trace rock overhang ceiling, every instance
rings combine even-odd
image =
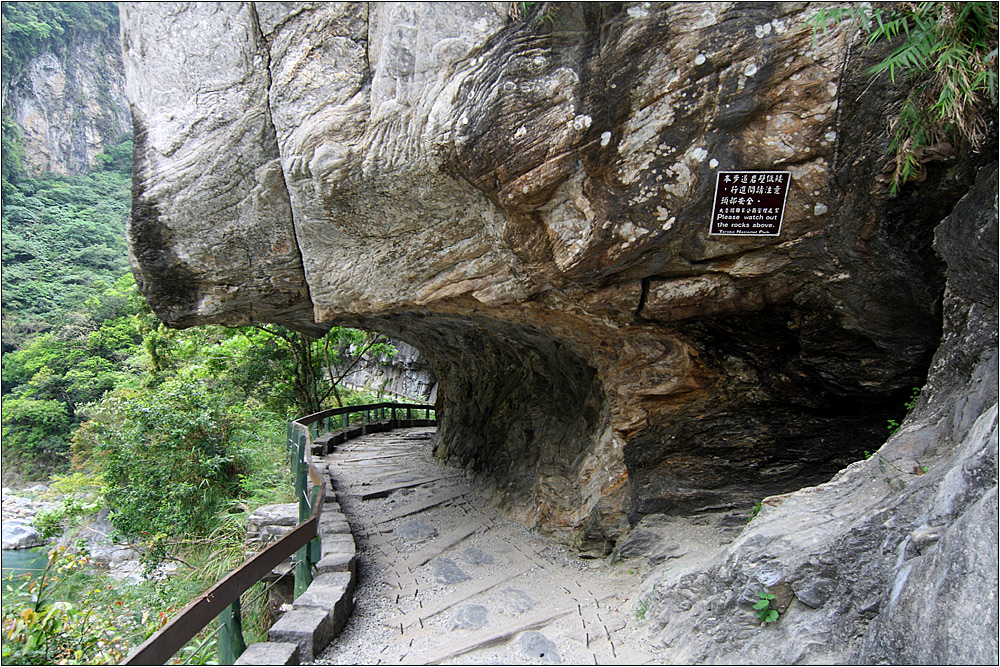
[[[891,200],[881,179],[893,91],[865,76],[866,55],[843,29],[812,35],[807,4],[554,4],[548,17],[511,17],[510,5],[478,3],[255,3],[235,5],[125,5],[122,35],[135,134],[134,201],[129,231],[133,268],[154,311],[169,324],[277,322],[315,333],[337,323],[383,330],[420,348],[440,380],[440,455],[477,471],[510,514],[600,553],[642,513],[728,507],[826,478],[885,437],[885,417],[923,378],[940,334],[941,267],[931,247],[932,229],[971,180],[968,159],[934,172],[920,190]],[[710,236],[707,226],[719,170],[781,170],[792,174],[781,233],[778,237]]]

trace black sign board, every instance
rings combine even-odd
[[[780,234],[785,202],[791,178],[790,172],[776,171],[723,171],[718,173],[710,231],[711,235],[757,235],[776,236]]]

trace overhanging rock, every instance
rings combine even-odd
[[[122,36],[135,132],[133,215],[128,229],[134,270],[154,311],[172,326],[270,321],[317,333],[336,323],[380,330],[420,348],[439,380],[440,455],[477,470],[509,513],[600,554],[642,514],[734,506],[825,479],[884,439],[884,421],[922,381],[940,335],[941,265],[931,247],[932,229],[971,184],[970,157],[955,158],[947,173],[931,164],[927,181],[890,200],[883,180],[889,111],[900,94],[863,74],[871,57],[845,28],[812,35],[807,4],[557,4],[544,16],[512,16],[512,3],[250,3],[213,5],[124,4]],[[776,237],[708,235],[708,220],[719,170],[777,170],[791,173],[781,235]]]

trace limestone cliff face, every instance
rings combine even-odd
[[[24,166],[28,172],[49,171],[61,174],[85,173],[94,167],[94,156],[102,152],[106,145],[124,142],[132,132],[128,103],[124,91],[125,80],[120,45],[115,36],[91,33],[55,50],[46,50],[31,59],[23,71],[13,77],[4,85],[2,105],[5,117],[11,118],[20,128],[25,151]]]
[[[560,4],[528,17],[511,16],[509,3],[259,3],[125,4],[122,13],[122,37],[136,145],[130,241],[134,271],[154,311],[172,326],[271,320],[311,332],[342,323],[383,331],[420,349],[439,381],[439,455],[478,473],[510,515],[601,554],[641,515],[736,506],[823,480],[883,442],[886,420],[923,380],[940,336],[942,265],[932,249],[932,230],[971,185],[974,155],[929,168],[928,181],[890,200],[883,179],[888,110],[901,94],[863,74],[872,58],[845,29],[814,36],[804,22],[815,10],[803,3]],[[789,170],[792,184],[779,237],[709,236],[708,221],[718,170]]]
[[[384,355],[377,355],[367,352],[358,358],[356,349],[350,348],[340,352],[341,361],[337,367],[337,374],[344,374],[343,382],[350,385],[372,389],[418,400],[434,402],[436,397],[437,380],[427,363],[417,349],[401,341],[391,341],[397,351],[392,356]]]

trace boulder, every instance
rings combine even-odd
[[[113,568],[119,567],[128,562],[137,562],[141,554],[127,544],[116,543],[113,538],[117,532],[109,520],[110,508],[103,508],[93,518],[78,531],[64,534],[59,538],[59,543],[64,546],[71,547],[80,539],[86,540],[88,556],[93,563]]]
[[[44,543],[41,533],[33,527],[30,520],[14,519],[2,521],[2,549],[6,550],[21,549],[25,549],[40,546]]]
[[[923,182],[891,198],[886,184],[888,125],[904,91],[865,73],[880,55],[863,47],[855,28],[842,25],[814,35],[807,22],[817,9],[807,3],[573,3],[527,6],[516,3],[259,3],[215,4],[122,3],[122,40],[135,137],[133,204],[128,230],[133,272],[156,315],[173,327],[274,321],[313,334],[339,324],[379,330],[420,350],[438,381],[438,456],[473,472],[507,515],[601,556],[643,515],[745,507],[762,497],[821,482],[884,441],[885,422],[923,381],[941,334],[942,262],[932,249],[933,229],[969,187],[996,140],[992,133],[983,154],[942,152]],[[710,236],[709,219],[720,171],[775,170],[791,175],[778,236]]]
[[[260,542],[265,543],[275,541],[289,532],[299,523],[299,503],[285,503],[262,506],[254,510],[248,517],[246,535],[246,541],[248,545]]]

